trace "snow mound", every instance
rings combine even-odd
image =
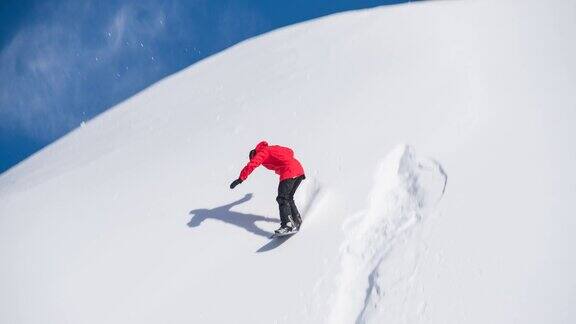
[[[382,323],[379,312],[386,309],[380,306],[392,285],[397,284],[390,281],[390,277],[382,274],[387,271],[387,258],[397,241],[405,237],[412,228],[433,212],[435,207],[442,197],[446,188],[447,176],[440,164],[433,160],[418,157],[410,146],[402,145],[395,148],[380,164],[376,174],[368,208],[358,213],[344,224],[345,238],[341,247],[341,269],[337,279],[337,287],[334,298],[335,302],[330,323],[353,323],[355,318],[360,323]]]

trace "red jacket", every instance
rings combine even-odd
[[[262,141],[255,148],[256,153],[249,162],[242,170],[239,177],[242,181],[246,180],[253,170],[262,164],[266,168],[273,171],[280,176],[280,181],[304,175],[304,171],[299,161],[294,158],[294,152],[289,148],[276,145],[269,146],[267,142]]]

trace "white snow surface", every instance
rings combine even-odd
[[[576,129],[576,0],[464,0],[421,2],[339,14],[285,28],[242,43],[166,79],[113,108],[0,176],[0,323],[552,323],[576,323]],[[267,236],[279,225],[275,197],[278,178],[262,167],[233,191],[227,187],[247,161],[248,151],[261,140],[294,148],[308,175],[295,197],[305,217],[302,231],[287,240],[270,241]]]

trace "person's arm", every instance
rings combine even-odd
[[[255,154],[251,160],[249,162],[242,170],[238,179],[234,180],[230,185],[230,189],[234,189],[237,185],[241,183],[248,178],[248,177],[254,169],[261,165],[263,161],[267,158],[269,153],[265,150],[264,150]]]
[[[267,150],[262,150],[258,152],[253,156],[253,157],[242,170],[240,173],[239,179],[243,181],[247,179],[248,177],[253,171],[255,169],[262,164],[264,160],[268,157],[268,153],[269,154]]]

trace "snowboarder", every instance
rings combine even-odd
[[[250,160],[240,173],[239,178],[235,180],[229,185],[232,190],[239,184],[246,180],[253,170],[261,165],[268,169],[273,171],[280,176],[280,182],[278,188],[278,195],[276,199],[278,203],[281,225],[279,229],[275,230],[276,235],[283,235],[298,231],[301,225],[302,220],[294,201],[294,195],[301,181],[305,179],[304,171],[299,161],[294,158],[294,152],[289,148],[276,145],[269,146],[266,141],[261,141],[249,154]]]

